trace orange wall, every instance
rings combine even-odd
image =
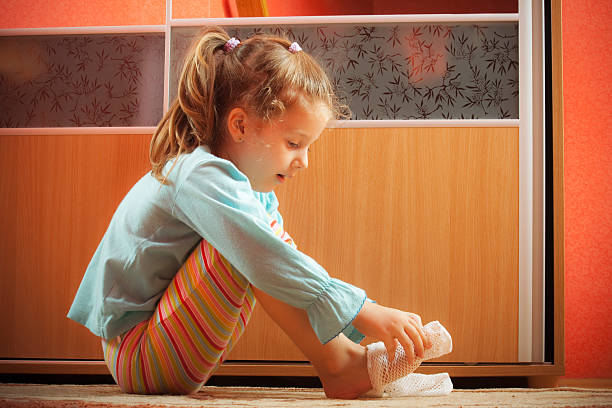
[[[608,0],[565,0],[562,4],[563,10],[565,157],[565,234],[566,240],[565,313],[566,377],[612,378],[612,258],[612,116],[609,106],[612,95],[612,53],[607,49],[612,42],[612,3]],[[0,17],[0,28],[104,25],[163,24],[165,20],[165,0],[126,1],[122,0],[90,0],[86,6],[79,0],[66,0],[50,2],[31,0],[4,0]],[[288,7],[294,2],[293,14],[336,14],[343,7],[355,14],[370,6],[363,0],[319,1],[306,10],[303,5],[313,3],[300,0],[268,0],[270,12],[275,15],[292,14]],[[224,17],[236,15],[233,0],[175,0],[173,15],[177,17]]]
[[[2,0],[0,16],[0,28],[64,27],[83,26],[143,25],[165,24],[165,0],[143,0],[135,1],[113,0],[91,0],[85,1],[67,0],[44,1],[40,0]]]
[[[564,0],[562,4],[563,22],[564,134],[565,148],[564,170],[565,200],[565,335],[566,377],[612,378],[612,113],[610,107],[612,92],[612,54],[609,48],[612,43],[612,3],[608,0]]]
[[[266,0],[270,16],[322,15],[337,15],[350,14],[354,15],[373,14],[395,14],[472,13],[510,13],[517,12],[517,0],[440,0],[418,1],[394,0],[319,0],[315,2],[311,2],[300,0]]]
[[[43,1],[39,0],[3,0],[0,16],[0,28],[64,27],[73,26],[153,25],[165,24],[165,0],[89,0],[85,2],[74,0]],[[318,0],[314,2],[299,0],[267,0],[269,13],[273,16],[363,14],[434,13],[457,13],[484,12],[488,13],[517,12],[517,0],[500,0],[493,2],[489,0],[430,0],[426,2],[407,2],[403,0]],[[235,0],[173,0],[172,17],[178,18],[237,17]]]
[[[0,28],[68,27],[83,26],[153,25],[165,24],[166,14],[166,0],[90,0],[86,1],[76,0],[57,0],[53,1],[31,0],[1,0],[0,13]],[[173,0],[173,18],[233,17],[237,15],[234,0]]]

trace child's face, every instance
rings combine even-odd
[[[318,139],[330,118],[329,108],[320,103],[311,103],[303,101],[294,105],[277,118],[265,122],[248,114],[243,124],[244,128],[241,138],[230,141],[229,158],[249,179],[253,190],[263,192],[269,192],[295,175],[300,170],[308,167],[308,153],[310,145]]]

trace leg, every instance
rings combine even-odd
[[[312,363],[316,370],[323,385],[326,395],[331,398],[355,398],[371,389],[367,366],[365,347],[355,344],[342,334],[324,345],[322,345],[312,329],[305,311],[295,308],[280,301],[253,287],[258,302],[263,306],[268,315],[276,322]]]
[[[402,396],[409,395],[447,395],[453,388],[449,377],[446,373],[435,376],[409,375],[419,366],[423,359],[419,358],[414,361],[408,361],[403,349],[399,343],[394,361],[387,360],[387,352],[382,342],[370,344],[367,348],[353,343],[341,334],[323,346],[312,329],[305,311],[294,308],[272,297],[257,289],[253,288],[259,302],[270,316],[284,331],[313,364],[320,378],[327,396],[333,398],[355,398],[369,391],[368,396],[382,396],[385,391],[390,395]],[[424,327],[434,346],[425,351],[425,359],[438,357],[451,351],[452,341],[448,333],[439,322],[431,322]]]
[[[327,397],[348,398],[355,398],[368,392],[368,396],[381,396],[388,391],[395,395],[434,395],[439,390],[446,392],[453,387],[447,374],[439,376],[414,376],[408,380],[406,376],[417,368],[422,360],[413,362],[408,361],[403,349],[399,343],[396,355],[400,357],[391,362],[386,359],[386,352],[383,343],[373,343],[366,348],[355,344],[341,334],[325,345],[321,344],[311,328],[306,312],[286,304],[253,287],[255,294],[267,313],[283,330],[313,364],[322,382]],[[450,335],[436,321],[435,329],[428,333],[435,346],[426,351],[425,359],[437,357],[450,351],[451,343]],[[290,245],[296,245],[280,224],[273,221],[271,225],[278,236]]]
[[[116,381],[125,392],[152,394],[166,393],[185,394],[196,392],[204,384],[227,355],[242,333],[250,317],[255,301],[250,284],[209,244],[203,239],[175,276],[157,305],[155,312],[150,319],[139,324],[122,336],[103,343],[105,359]]]

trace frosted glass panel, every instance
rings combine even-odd
[[[101,127],[124,126],[155,126],[162,117],[163,102],[164,54],[164,33],[142,34],[102,35],[68,35],[0,37],[0,48],[4,57],[14,61],[0,72],[0,127]]]
[[[327,1],[266,0],[269,16],[314,16],[337,15],[368,15],[411,14],[446,14],[497,13],[518,13],[518,0],[430,0],[424,1],[376,0]]]
[[[331,76],[340,95],[344,97],[352,112],[352,119],[495,119],[518,118],[518,24],[513,22],[497,22],[488,24],[415,24],[411,23],[370,25],[340,24],[283,26],[259,26],[225,27],[230,35],[243,40],[258,32],[281,34],[300,43],[305,50],[315,56]],[[170,95],[171,101],[176,95],[177,82],[183,58],[191,42],[199,33],[201,27],[176,27],[172,29]]]

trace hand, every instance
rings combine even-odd
[[[394,358],[398,341],[403,347],[410,363],[414,362],[415,356],[423,358],[424,354],[424,350],[429,348],[433,345],[428,337],[424,334],[422,322],[420,316],[416,314],[382,306],[371,302],[366,301],[360,312],[356,316],[352,323],[355,328],[365,335],[372,337],[384,343],[391,362]]]

